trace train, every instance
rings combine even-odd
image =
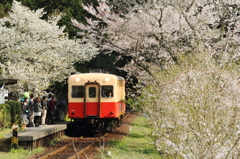
[[[111,74],[102,70],[92,70],[88,73],[82,73],[70,75],[68,79],[68,118],[72,119],[74,127],[79,129],[79,131],[85,131],[89,132],[100,133],[113,132],[116,128],[122,124],[122,120],[126,111],[126,107],[125,98],[126,94],[125,89],[125,80],[123,77]]]

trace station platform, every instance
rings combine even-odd
[[[70,123],[71,122],[63,121],[55,121],[55,123],[53,124],[40,125],[39,127],[27,127],[24,131],[18,132],[18,146],[20,146],[26,149],[31,149],[31,150],[39,147],[48,146],[51,140],[56,139],[54,138],[59,138],[65,135],[65,131]],[[8,134],[2,139],[0,139],[0,149],[6,149],[11,148],[11,142],[12,134]]]

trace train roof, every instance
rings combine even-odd
[[[125,81],[125,79],[123,77],[112,74],[102,73],[80,73],[72,75],[68,78],[70,79],[71,78],[83,77],[84,78],[94,78],[98,79],[98,78],[100,79],[109,77],[110,78],[114,78],[118,80]]]

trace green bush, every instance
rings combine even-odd
[[[0,104],[0,128],[5,128],[11,126],[11,109],[9,105],[7,104]]]
[[[16,101],[6,101],[6,105],[7,103],[10,107],[11,111],[10,110],[11,114],[11,121],[12,125],[14,123],[20,124],[19,125],[21,124],[22,116],[22,104],[20,102]]]

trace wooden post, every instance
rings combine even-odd
[[[11,148],[13,148],[17,149],[18,147],[18,134],[19,126],[17,124],[13,124],[12,128],[13,130],[11,144]]]

